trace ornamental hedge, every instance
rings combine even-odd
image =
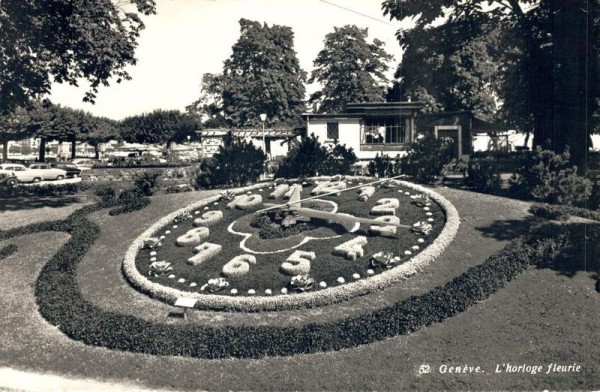
[[[77,284],[77,266],[100,233],[99,227],[85,217],[95,208],[88,208],[76,212],[63,221],[39,224],[0,233],[0,239],[46,230],[67,231],[72,237],[43,268],[36,283],[35,294],[40,313],[49,322],[72,338],[89,344],[120,350],[158,355],[172,355],[211,358],[239,357],[254,358],[270,355],[289,355],[347,348],[418,330],[433,323],[442,321],[459,313],[498,290],[534,262],[534,255],[545,252],[534,251],[544,243],[521,237],[511,242],[507,247],[448,283],[420,296],[414,296],[368,314],[320,324],[316,323],[294,327],[260,326],[234,326],[216,327],[190,324],[172,325],[148,321],[102,309],[84,298]]]
[[[18,249],[18,246],[15,244],[8,244],[0,249],[0,260],[2,260],[10,256],[15,253]]]

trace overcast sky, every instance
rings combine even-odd
[[[386,43],[386,50],[396,57],[391,65],[390,77],[402,53],[394,35],[401,25],[383,16],[381,9],[382,0],[157,0],[157,14],[143,18],[147,28],[142,32],[136,54],[138,65],[128,68],[133,80],[101,88],[95,106],[81,101],[85,91],[84,84],[79,88],[63,85],[54,85],[51,96],[52,102],[89,111],[95,114],[117,119],[158,109],[182,109],[199,97],[201,76],[205,73],[221,73],[223,63],[231,54],[231,48],[240,35],[238,21],[242,18],[292,27],[295,35],[294,46],[303,69],[309,73],[312,69],[312,62],[322,48],[325,35],[333,31],[333,27],[351,24],[369,28],[369,39],[378,38]]]

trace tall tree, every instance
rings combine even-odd
[[[224,114],[230,124],[236,126],[257,126],[261,123],[260,114],[267,114],[267,122],[272,125],[285,124],[301,124],[301,115],[305,108],[304,98],[306,73],[301,69],[294,47],[294,35],[290,27],[276,25],[270,26],[245,19],[240,19],[240,36],[237,42],[233,45],[231,57],[225,61],[221,82]]]
[[[196,119],[192,116],[181,112],[177,110],[161,110],[159,109],[147,114],[132,116],[124,119],[121,123],[121,135],[123,139],[130,142],[147,143],[166,143],[168,149],[172,142],[182,142],[189,136],[193,137],[198,126]]]
[[[405,51],[395,74],[396,81],[394,87],[388,97],[389,100],[404,100],[410,98],[427,103],[429,111],[455,111],[470,110],[480,117],[486,119],[491,119],[496,111],[496,104],[498,73],[496,58],[499,50],[499,31],[495,25],[490,22],[488,15],[481,13],[451,24],[416,30],[404,39],[403,44]]]
[[[27,111],[20,107],[16,107],[12,112],[4,114],[5,115],[0,114],[0,141],[2,144],[2,161],[6,162],[8,159],[8,142],[13,141],[20,140],[27,137],[29,133],[29,115]]]
[[[442,20],[441,25],[457,26],[472,18],[486,20],[498,29],[501,49],[493,58],[496,65],[499,97],[502,102],[502,110],[506,118],[514,124],[533,127],[535,145],[544,145],[549,140],[552,150],[561,153],[570,145],[573,160],[582,170],[586,170],[589,134],[593,127],[592,117],[600,92],[600,0],[450,0],[442,2],[435,0],[385,0],[382,6],[384,13],[399,20],[413,18],[416,23],[414,28],[398,31],[400,43],[406,45],[423,29],[431,32],[433,21]],[[455,38],[463,45],[473,37],[460,35]]]
[[[225,118],[223,100],[223,89],[222,74],[215,74],[207,73],[202,75],[201,92],[199,99],[186,107],[186,111],[190,114],[197,117],[204,127],[211,128],[216,128],[226,126],[227,122]]]
[[[93,102],[100,85],[107,85],[113,76],[117,82],[131,78],[125,67],[136,64],[134,53],[140,32],[144,27],[140,16],[155,13],[155,0],[129,0],[116,2],[112,0],[1,0],[0,5],[0,112],[6,113],[48,93],[53,82],[76,84],[82,79],[88,80],[90,87],[83,100]]]
[[[312,94],[309,101],[312,105],[319,103],[319,112],[338,112],[343,111],[347,103],[358,102],[380,101],[384,98],[388,81],[385,73],[389,68],[387,63],[394,57],[385,51],[383,42],[375,38],[370,44],[367,40],[368,36],[368,29],[362,29],[354,25],[347,25],[342,27],[334,27],[334,32],[327,34],[324,43],[324,47],[318,54],[313,63],[315,67],[311,74],[309,83],[317,82],[322,85],[322,89]]]

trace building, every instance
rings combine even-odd
[[[378,154],[396,155],[406,153],[417,136],[415,121],[420,110],[424,107],[424,103],[414,102],[379,102],[375,103],[348,104],[344,113],[303,114],[306,124],[307,135],[315,134],[322,144],[331,146],[338,144],[353,148],[359,160],[371,160]]]
[[[467,162],[473,151],[473,136],[480,134],[491,134],[498,135],[508,131],[506,127],[482,120],[470,112],[447,112],[432,114],[421,113],[421,109],[425,106],[422,102],[391,102],[357,103],[348,104],[345,111],[341,113],[303,114],[306,124],[306,135],[316,135],[322,144],[332,146],[338,144],[353,148],[359,160],[371,160],[378,154],[393,156],[406,154],[420,135],[431,133],[438,137],[455,140],[456,158]]]
[[[236,129],[222,128],[212,128],[210,129],[204,129],[196,131],[201,140],[202,148],[202,156],[207,157],[211,156],[218,151],[219,146],[223,145],[223,141],[228,132],[231,131],[234,138],[240,138],[249,142],[262,149],[263,147],[263,137],[264,139],[264,149],[267,155],[271,158],[283,156],[287,156],[289,149],[289,142],[299,136],[297,132],[290,128],[267,128],[264,130],[257,128],[240,128]]]

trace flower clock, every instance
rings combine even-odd
[[[449,203],[429,190],[397,180],[380,180],[364,178],[316,178],[257,185],[237,191],[227,191],[217,198],[202,201],[162,220],[136,241],[124,264],[125,273],[136,287],[168,302],[179,296],[191,296],[198,299],[198,306],[206,308],[261,310],[283,309],[331,303],[380,288],[386,280],[399,281],[416,272],[414,268],[404,267],[405,273],[390,273],[408,263],[434,242],[447,225]]]

